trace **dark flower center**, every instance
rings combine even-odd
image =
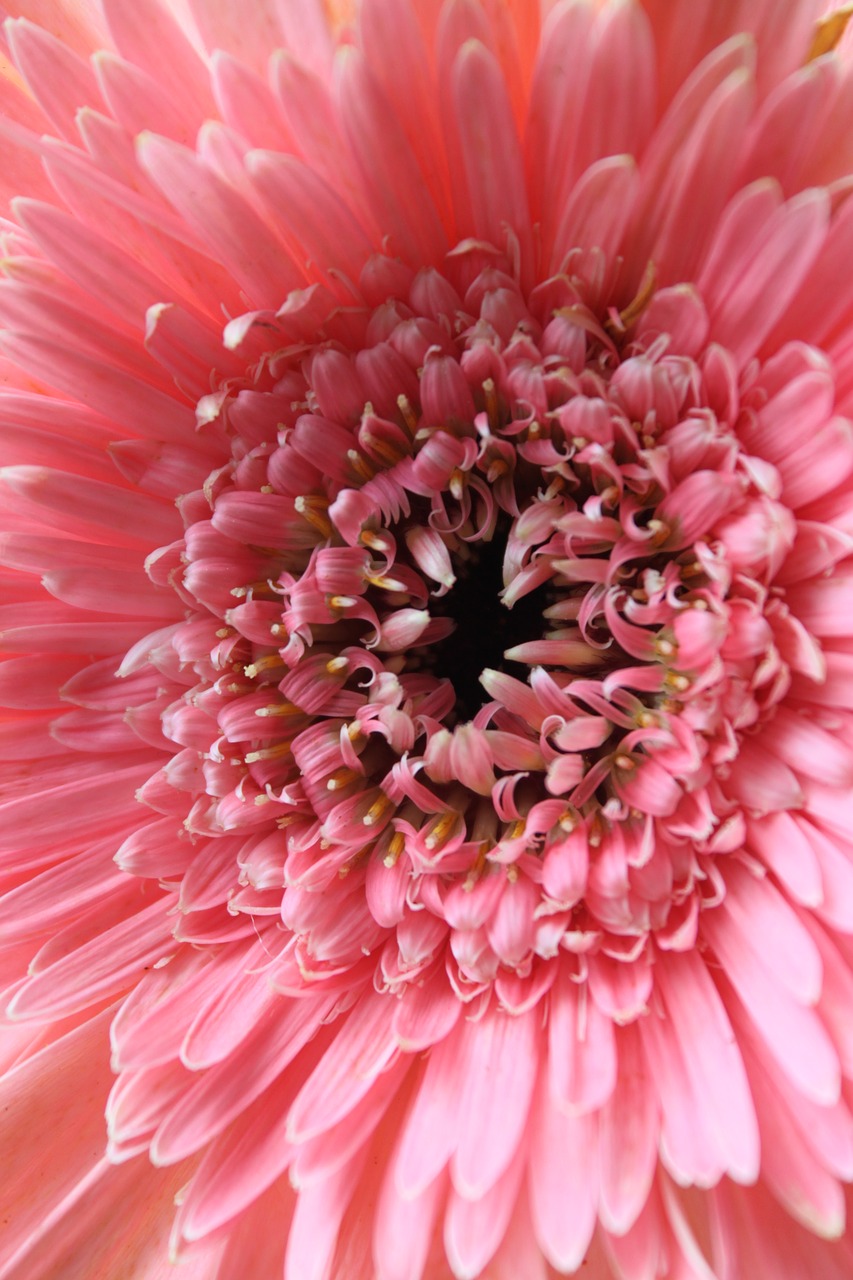
[[[504,653],[514,646],[540,637],[543,630],[543,611],[547,603],[548,590],[543,585],[508,608],[501,599],[506,541],[511,521],[502,513],[492,538],[475,545],[467,558],[455,566],[457,581],[448,594],[432,604],[430,611],[433,616],[450,618],[455,628],[447,637],[424,650],[416,650],[408,666],[427,670],[437,678],[450,680],[457,700],[447,722],[459,723],[473,719],[487,698],[480,679],[484,670],[502,670],[523,679],[526,673],[523,664],[507,660]]]

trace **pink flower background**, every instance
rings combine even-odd
[[[853,318],[853,43],[845,19],[813,0],[416,0],[20,1],[4,26],[0,444],[0,889],[2,1214],[0,1280],[547,1280],[576,1272],[590,1280],[850,1280],[853,1258],[845,1226],[853,1169]]]

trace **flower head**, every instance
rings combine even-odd
[[[6,1077],[13,1205],[0,1278],[87,1274],[152,1280],[173,1257],[190,1280],[470,1280],[574,1274],[618,1278],[850,1275],[844,1215],[853,1173],[853,923],[851,607],[853,603],[853,304],[844,276],[853,241],[846,114],[853,87],[844,11],[821,17],[821,4],[558,0],[378,0],[170,6],[102,0],[99,8],[17,6],[7,30],[3,131],[9,150],[0,344],[3,348],[0,729]]]

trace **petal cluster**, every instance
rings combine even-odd
[[[853,303],[843,277],[853,244],[847,116],[853,97],[845,18],[804,0],[756,4],[380,0],[262,4],[250,22],[237,4],[102,1],[97,7],[13,5],[2,86],[8,218],[3,224],[0,603],[0,926],[5,1018],[0,1089],[13,1164],[0,1278],[71,1276],[84,1255],[95,1275],[153,1280],[173,1259],[190,1280],[467,1280],[676,1277],[843,1280],[853,1266],[844,1224],[853,1173],[853,845],[852,841]]]

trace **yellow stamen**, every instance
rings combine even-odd
[[[388,850],[383,860],[383,864],[390,869],[395,865],[404,851],[405,847],[405,839],[401,833],[395,831],[391,837],[389,843]]]
[[[826,15],[816,23],[812,42],[806,60],[808,62],[834,50],[840,41],[853,14],[853,3],[841,7]]]
[[[246,763],[249,764],[261,761],[280,759],[290,755],[291,747],[289,742],[281,742],[270,747],[261,749],[247,753],[244,758]]]
[[[298,514],[324,537],[331,537],[333,528],[326,512],[328,504],[327,500],[319,498],[315,495],[301,495],[294,499],[294,508]]]
[[[362,824],[368,827],[376,825],[380,822],[387,811],[391,808],[393,803],[388,796],[382,794],[370,807],[362,819]]]
[[[244,673],[248,678],[253,679],[259,674],[263,672],[275,668],[282,669],[286,666],[278,654],[272,654],[257,659],[243,668]]]
[[[347,458],[356,476],[363,481],[366,482],[374,478],[376,471],[364,456],[355,449],[349,449],[347,452]]]
[[[406,586],[403,582],[387,576],[368,576],[367,581],[372,585],[380,589],[397,593],[406,593]]]
[[[449,481],[449,488],[452,495],[457,501],[461,500],[462,495],[469,479],[466,474],[458,468],[454,468]]]
[[[285,701],[282,702],[255,709],[255,715],[259,717],[283,717],[303,714],[301,710],[291,702]]]
[[[355,780],[358,776],[353,770],[347,767],[341,767],[332,774],[328,779],[326,784],[327,790],[332,791],[338,790],[346,786]]]
[[[671,533],[670,527],[663,521],[654,517],[648,523],[647,528],[652,535],[651,544],[654,548],[663,544],[669,537]]]
[[[397,398],[397,405],[404,423],[411,435],[414,435],[417,429],[417,417],[408,399],[404,394],[400,394]]]
[[[594,812],[590,826],[588,840],[590,847],[597,848],[601,845],[605,832],[605,827],[602,819],[600,813]]]
[[[360,540],[362,544],[370,549],[386,554],[391,550],[391,543],[389,538],[385,538],[369,529],[363,529],[360,535]]]
[[[372,453],[376,455],[389,467],[393,467],[405,457],[408,456],[408,450],[387,440],[372,435],[363,442],[369,445]]]
[[[424,844],[428,850],[433,851],[440,847],[450,836],[456,824],[458,815],[453,811],[449,811],[432,820],[429,826],[429,834],[425,837]]]
[[[482,383],[485,400],[486,411],[490,426],[495,427],[499,424],[499,417],[498,412],[499,408],[497,392],[493,379],[489,378]]]

